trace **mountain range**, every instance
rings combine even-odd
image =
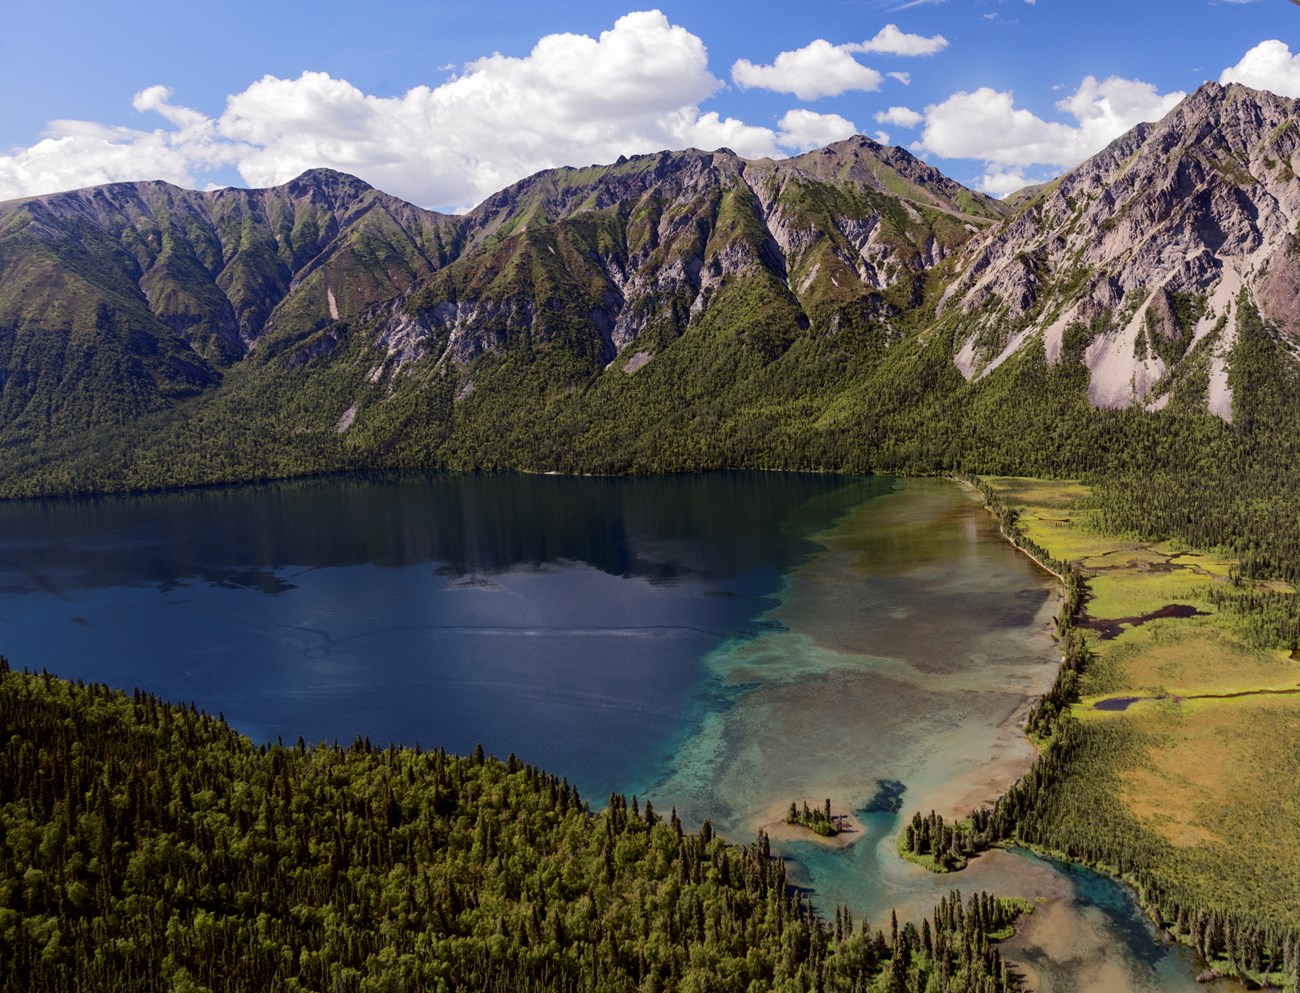
[[[336,470],[430,466],[602,472],[685,470],[747,465],[767,468],[1055,471],[1078,469],[1119,417],[1233,418],[1241,400],[1232,370],[1243,306],[1261,313],[1286,353],[1300,330],[1300,192],[1296,101],[1241,87],[1206,83],[1158,123],[1140,125],[1058,180],[999,202],[962,186],[906,152],[858,136],[787,160],[745,160],[729,150],[666,152],[538,173],[455,217],[418,208],[335,171],[313,170],[275,189],[190,192],[161,182],[127,183],[0,203],[0,491],[8,495],[100,491],[266,478]]]

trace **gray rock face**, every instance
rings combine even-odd
[[[1295,101],[1243,87],[1207,83],[1156,124],[1141,125],[1031,198],[1003,226],[973,242],[939,310],[956,322],[963,345],[955,359],[966,378],[987,374],[1020,349],[1040,340],[1050,360],[1060,360],[1063,331],[1077,320],[1096,332],[1083,357],[1091,372],[1090,401],[1099,406],[1160,405],[1171,374],[1196,343],[1205,342],[1211,371],[1205,404],[1222,417],[1232,416],[1223,362],[1235,336],[1235,302],[1243,286],[1267,316],[1295,333],[1300,330],[1300,261],[1294,236],[1300,216],[1300,129]]]
[[[545,171],[491,197],[464,218],[465,254],[461,260],[424,281],[376,333],[385,342],[414,320],[429,329],[429,348],[440,348],[446,360],[464,364],[486,351],[500,351],[519,338],[539,343],[577,340],[593,363],[606,365],[625,354],[652,353],[702,320],[738,281],[763,285],[797,315],[799,325],[834,331],[847,323],[877,322],[883,341],[899,302],[887,303],[883,292],[904,283],[903,304],[917,296],[919,277],[1004,212],[999,204],[950,180],[901,149],[890,149],[858,137],[788,160],[744,160],[728,150],[668,152],[625,159],[612,166]]]

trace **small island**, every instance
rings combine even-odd
[[[842,822],[844,815],[837,815],[832,812],[831,801],[827,797],[823,807],[810,809],[805,799],[801,810],[793,800],[791,803],[784,823],[808,828],[822,837],[835,837],[843,831]]]
[[[946,824],[943,817],[932,811],[928,818],[915,813],[912,820],[898,836],[897,848],[901,856],[936,873],[956,872],[964,869],[971,858],[989,847],[988,813],[984,810],[975,810],[967,820]]]

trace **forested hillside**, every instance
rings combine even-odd
[[[421,210],[338,173],[315,169],[281,188],[194,193],[159,183],[122,184],[0,204],[0,484],[8,494],[125,489],[274,477],[373,466],[523,467],[524,451],[553,468],[602,460],[661,470],[731,460],[736,446],[709,438],[713,416],[701,410],[686,427],[701,452],[621,450],[624,431],[575,447],[604,392],[615,391],[627,424],[653,425],[657,435],[677,438],[683,425],[664,421],[663,402],[678,410],[683,397],[662,398],[658,382],[690,367],[703,394],[724,398],[735,375],[762,394],[780,379],[751,381],[796,346],[813,347],[837,364],[817,372],[839,386],[855,355],[871,366],[904,332],[929,272],[1005,211],[996,202],[962,187],[905,152],[858,137],[787,161],[746,160],[725,149],[642,155],[607,166],[552,170],[527,179],[455,218]],[[533,423],[568,422],[540,438]],[[787,390],[762,401],[782,406],[795,395]]]
[[[959,471],[1098,477],[1104,492],[1131,499],[1124,481],[1207,471],[1286,493],[1288,430],[1264,405],[1293,378],[1295,323],[1286,303],[1300,213],[1295,102],[1237,86],[1205,85],[1158,125],[1140,127],[1071,173],[1006,207],[966,190],[906,153],[859,137],[781,162],[744,160],[726,150],[643,155],[604,166],[541,172],[454,218],[409,209],[348,177],[317,171],[276,190],[190,194],[154,183],[0,204],[0,407],[0,495],[133,490],[370,469],[429,468],[641,473],[736,467],[932,473]],[[1259,551],[1259,522],[1251,523],[1252,562],[1282,553]]]
[[[0,989],[22,993],[131,990],[217,991],[562,990],[1002,991],[1016,988],[990,938],[1005,935],[1022,905],[980,894],[965,902],[955,893],[919,924],[857,921],[837,907],[833,924],[787,885],[783,862],[770,856],[765,840],[735,847],[710,830],[685,834],[676,815],[615,795],[597,812],[568,783],[515,760],[370,746],[255,746],[218,719],[155,699],[11,670],[0,664]]]

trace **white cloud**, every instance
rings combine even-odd
[[[743,88],[760,88],[792,94],[805,100],[839,95],[852,90],[877,91],[884,79],[881,73],[857,61],[853,53],[870,53],[912,56],[932,55],[949,44],[941,34],[931,37],[905,33],[892,23],[886,25],[872,38],[864,42],[834,45],[823,39],[818,39],[799,49],[780,52],[771,65],[758,65],[742,58],[732,65],[732,81]],[[911,83],[907,72],[889,72],[889,76],[905,84]]]
[[[791,94],[805,100],[838,95],[851,90],[872,91],[878,90],[883,79],[880,73],[856,61],[851,54],[851,46],[834,46],[821,38],[800,49],[780,53],[771,65],[757,65],[744,59],[739,60],[732,66],[732,80],[743,88],[761,88]]]
[[[597,37],[562,33],[543,37],[525,57],[493,54],[469,64],[439,86],[420,86],[394,97],[377,97],[322,72],[305,72],[294,80],[266,76],[228,98],[223,112],[214,118],[175,103],[166,86],[148,87],[132,101],[140,114],[158,114],[167,126],[151,131],[109,127],[89,122],[52,122],[43,142],[0,157],[0,199],[122,180],[161,179],[187,186],[206,185],[209,171],[233,164],[248,184],[261,187],[281,183],[312,167],[325,166],[351,172],[386,191],[429,206],[467,205],[538,170],[563,164],[581,165],[664,148],[728,146],[745,157],[775,156],[806,147],[815,134],[843,137],[854,129],[841,117],[800,112],[782,119],[778,129],[756,126],[699,107],[724,85],[709,71],[706,47],[699,38],[655,11],[627,14]]]
[[[911,79],[910,73],[899,71],[891,71],[886,74],[887,76],[896,80],[904,85],[910,85]]]
[[[1288,45],[1275,39],[1263,41],[1249,50],[1237,64],[1224,70],[1220,76],[1219,83],[1224,84],[1235,82],[1255,88],[1268,90],[1285,97],[1300,97],[1300,54],[1292,55]]]
[[[223,134],[257,147],[238,164],[243,177],[254,184],[279,183],[311,166],[325,164],[359,174],[379,187],[423,203],[458,203],[476,200],[537,170],[551,166],[613,160],[616,156],[717,139],[730,142],[742,154],[775,152],[772,132],[697,112],[698,104],[723,85],[709,71],[703,42],[656,11],[627,14],[597,38],[574,34],[546,35],[525,58],[495,54],[469,64],[461,74],[435,88],[417,87],[393,99],[374,97],[323,73],[305,73],[295,81],[266,77],[230,99],[218,125]]]
[[[819,147],[848,138],[857,133],[857,128],[852,122],[837,114],[824,114],[801,108],[788,111],[780,120],[778,138],[783,146],[803,151]]]
[[[178,128],[204,127],[208,120],[199,112],[170,103],[173,92],[165,86],[155,85],[139,92],[135,96],[132,103],[134,109],[139,112],[155,111]]]
[[[926,119],[923,115],[909,108],[901,106],[891,106],[886,111],[878,112],[873,116],[878,123],[888,123],[907,128],[915,127]]]
[[[638,149],[638,151],[656,151],[666,147],[693,147],[708,150],[726,147],[746,158],[784,157],[781,146],[791,147],[769,128],[747,124],[735,118],[723,118],[716,112],[699,113],[693,108],[665,121],[665,139],[652,148]],[[602,161],[609,161],[616,156],[606,155]]]
[[[902,32],[896,25],[891,23],[885,25],[873,38],[860,44],[846,46],[850,51],[881,53],[908,56],[926,56],[934,54],[947,47],[948,41],[942,34],[930,37]]]
[[[158,178],[185,186],[193,182],[188,159],[169,145],[167,137],[161,133],[130,132],[120,128],[111,135],[93,133],[98,126],[78,127],[82,122],[56,122],[70,133],[44,139],[31,147],[0,158],[0,199],[143,178]]]
[[[1037,164],[1071,168],[1141,121],[1156,121],[1183,99],[1184,92],[1158,93],[1153,85],[1140,81],[1111,77],[1101,82],[1089,75],[1073,94],[1057,102],[1056,107],[1074,117],[1077,124],[1045,121],[1029,111],[1015,107],[1012,93],[984,87],[973,92],[960,92],[935,105],[926,107],[924,132],[917,149],[945,158],[976,158],[988,166],[1022,167]],[[985,181],[1004,186],[1010,179],[991,179]],[[995,174],[1006,177],[1007,169]]]
[[[978,185],[982,191],[999,198],[1003,197],[1029,186],[1046,182],[1052,177],[1030,177],[1025,175],[1025,170],[1017,167],[993,166],[986,170]]]

